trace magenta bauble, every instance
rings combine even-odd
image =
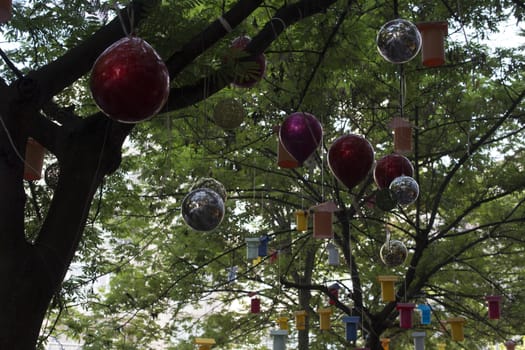
[[[93,97],[98,107],[111,118],[124,123],[136,123],[150,118],[159,112],[166,102],[169,94],[169,74],[166,66],[154,49],[143,39],[136,37],[124,37],[107,48],[95,61],[91,74],[90,86]]]
[[[296,112],[289,115],[282,124],[279,130],[279,137],[285,149],[297,160],[300,165],[313,153],[320,143],[322,138],[322,127],[319,121],[312,114],[304,112]]]
[[[364,137],[353,134],[349,134],[338,137],[331,146],[328,153],[328,163],[331,170],[338,180],[340,181],[350,189],[365,179],[370,171],[374,161],[374,151],[372,146]]]
[[[377,185],[380,189],[384,188],[388,188],[391,182],[396,178],[400,176],[408,176],[412,177],[414,170],[412,165],[409,159],[399,154],[391,154],[385,156],[378,160],[375,166],[374,171],[374,179]]]
[[[245,68],[236,68],[235,76],[233,84],[236,86],[246,88],[252,87],[255,85],[261,80],[265,73],[266,67],[266,58],[264,54],[260,54],[255,57],[253,61],[243,61],[249,63],[254,63],[256,64]],[[230,47],[234,52],[233,56],[242,61],[242,57],[246,54],[245,49],[247,45],[251,42],[251,38],[245,35],[235,38],[232,42]]]

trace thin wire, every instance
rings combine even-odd
[[[404,68],[403,64],[402,63],[399,67],[400,82],[399,87],[399,96],[400,102],[399,100],[400,108],[400,117],[403,118],[404,116],[404,112],[406,89],[406,84]]]
[[[15,144],[9,131],[8,130],[6,125],[1,114],[0,115],[0,121],[4,130],[5,131],[8,138],[9,142],[13,149],[17,157],[21,160],[24,165],[28,167],[36,173],[39,171],[32,167],[29,163],[25,161],[25,157],[22,157],[22,156],[19,152]]]

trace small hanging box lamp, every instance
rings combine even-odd
[[[422,64],[428,67],[435,67],[443,65],[445,62],[444,38],[448,33],[448,22],[423,22],[421,23],[417,23],[416,25],[420,32],[422,40]]]
[[[198,345],[198,349],[201,350],[209,350],[213,347],[212,346],[216,344],[215,340],[211,338],[195,338],[194,341],[195,344]]]
[[[515,350],[515,348],[517,344],[516,342],[512,340],[509,340],[504,343],[504,344],[507,350]]]
[[[308,229],[308,221],[309,215],[307,210],[301,210],[296,210],[295,212],[296,226],[296,230],[302,232],[307,231]]]
[[[395,297],[394,284],[398,279],[398,277],[397,276],[389,275],[381,275],[383,276],[378,276],[377,278],[381,285],[381,291],[382,301],[384,302],[388,302],[395,301]]]
[[[454,317],[456,318],[451,318],[446,321],[451,325],[451,334],[452,340],[457,341],[463,341],[464,339],[464,325],[466,321],[465,318],[461,317]]]
[[[402,155],[406,155],[412,153],[412,131],[413,127],[411,123],[406,119],[399,117],[393,117],[388,126],[393,130],[394,134],[394,152]]]
[[[339,253],[335,245],[330,242],[327,244],[328,258],[328,265],[331,266],[339,266],[340,262],[339,257]]]
[[[343,315],[342,320],[345,324],[345,332],[346,340],[349,341],[353,341],[357,340],[357,331],[358,325],[360,321],[360,317],[358,316],[344,316]]]
[[[255,237],[246,237],[245,240],[247,248],[247,258],[248,260],[252,260],[257,259],[259,255],[258,256],[259,250],[258,250],[260,239],[261,238]]]
[[[26,145],[24,171],[23,179],[28,181],[37,180],[41,178],[42,171],[45,153],[46,153],[46,149],[34,139],[28,137]]]
[[[421,322],[419,322],[423,325],[429,325],[431,322],[431,309],[429,305],[425,304],[419,304],[418,303],[417,308],[421,313]]]
[[[500,317],[500,310],[501,296],[486,296],[485,298],[488,303],[488,318],[493,320],[495,319],[499,319]]]
[[[446,350],[446,344],[444,343],[438,343],[437,346],[438,350]]]
[[[255,296],[251,298],[250,305],[250,312],[254,314],[256,314],[260,313],[261,309],[260,300],[258,297]]]
[[[273,350],[285,350],[286,348],[286,343],[288,335],[288,331],[286,330],[272,330],[271,329],[270,334],[273,338]]]
[[[328,287],[328,291],[330,295],[329,298],[329,305],[335,305],[336,302],[335,302],[338,298],[339,293],[339,289],[342,287],[337,283],[334,283]]]
[[[390,339],[388,338],[381,338],[380,340],[382,348],[384,349],[382,350],[389,350]]]
[[[229,283],[233,282],[237,279],[237,275],[238,267],[236,266],[232,266],[228,268],[227,269],[227,278]]]
[[[5,23],[9,21],[11,19],[12,15],[12,0],[0,0],[0,23]]]
[[[408,329],[412,328],[412,314],[414,309],[416,305],[412,303],[397,303],[395,308],[399,311],[400,321],[400,328]]]
[[[333,213],[338,210],[336,205],[333,201],[329,201],[320,204],[311,208],[313,211],[313,237],[319,239],[329,239],[333,238],[333,234],[332,221]]]
[[[296,329],[299,330],[305,330],[306,328],[306,322],[307,312],[304,310],[300,310],[295,312],[295,321]]]
[[[259,238],[258,252],[258,256],[261,257],[266,257],[268,254],[268,242],[271,241],[272,238],[271,237],[267,235],[264,235]]]
[[[329,330],[331,326],[330,319],[330,317],[332,313],[332,309],[330,308],[319,308],[318,311],[320,318],[320,329],[323,330]]]
[[[426,333],[424,332],[413,332],[412,335],[413,339],[414,337],[414,342],[415,350],[424,350],[425,348],[425,339]]]
[[[285,316],[281,316],[277,318],[277,322],[280,330],[289,330],[289,327],[288,322],[289,318]]]

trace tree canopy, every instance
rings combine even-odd
[[[15,2],[12,19],[0,28],[10,47],[0,46],[3,59],[0,110],[2,125],[0,175],[4,188],[0,214],[0,273],[6,283],[0,288],[0,348],[27,349],[44,346],[53,336],[75,339],[86,349],[194,349],[194,337],[215,338],[217,349],[271,349],[270,331],[278,328],[278,317],[289,317],[289,347],[300,349],[344,349],[350,346],[381,349],[381,339],[388,338],[393,349],[411,347],[413,331],[424,331],[430,349],[443,342],[449,349],[474,348],[521,338],[524,311],[523,270],[525,203],[523,47],[502,47],[488,38],[510,19],[521,26],[525,5],[518,1],[389,1],[315,0],[157,1],[142,0],[129,3],[94,1]],[[152,119],[136,124],[119,123],[104,115],[97,107],[89,89],[90,69],[104,49],[128,34],[147,40],[165,62],[170,78],[170,94],[161,111]],[[389,206],[390,192],[378,188],[371,169],[358,185],[348,188],[332,173],[327,155],[338,136],[362,135],[373,146],[375,162],[395,152],[391,121],[402,116],[413,126],[413,151],[407,154],[420,192],[414,204]],[[379,55],[375,38],[382,25],[398,17],[412,22],[447,21],[445,64],[433,68],[422,65],[420,55],[404,64],[392,64]],[[311,113],[323,127],[322,140],[314,152],[299,168],[284,168],[277,166],[278,127],[294,112]],[[180,212],[184,198],[205,178],[218,180],[226,190],[224,219],[216,229],[199,233],[186,224]],[[324,202],[334,202],[333,239],[314,239],[312,218],[306,231],[296,230],[295,211],[308,211]],[[24,181],[22,156],[29,136],[47,148],[42,180]],[[398,302],[430,306],[431,324],[414,319],[412,330],[399,327]],[[217,106],[232,99],[241,104],[245,114],[240,127],[224,129],[216,121]],[[402,241],[409,250],[406,262],[392,268],[383,264],[379,252],[389,239]],[[257,77],[256,59],[264,54],[267,68],[261,80],[249,88],[232,84],[240,76]],[[248,259],[246,238],[268,239],[269,251],[258,259]],[[378,276],[396,276],[394,301],[383,301]],[[360,316],[357,341],[345,339],[343,316]],[[465,317],[465,341],[453,341],[448,318]],[[489,319],[486,296],[502,296],[500,319]],[[243,52],[232,52],[231,41],[244,34],[252,38]],[[304,310],[308,318],[304,330],[297,330],[293,313]],[[331,327],[320,330],[320,309],[330,309]],[[261,313],[250,312],[252,298],[261,300]],[[327,260],[334,246],[340,257],[338,265]],[[337,299],[331,287],[338,284]]]

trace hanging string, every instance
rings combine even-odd
[[[25,161],[25,157],[22,157],[22,156],[19,152],[15,144],[9,131],[8,130],[6,125],[3,119],[2,115],[0,115],[0,123],[1,123],[10,144],[17,157],[21,160],[23,164],[32,170],[36,173],[39,173],[39,171],[32,167],[29,163]]]
[[[399,97],[400,113],[400,117],[404,119],[405,94],[406,96],[406,81],[405,76],[404,65],[400,63],[399,68],[399,80],[400,78],[399,87]]]
[[[118,18],[125,36],[129,37],[133,34],[134,28],[134,11],[132,6],[127,7],[127,13],[129,21],[130,29],[126,28],[125,22],[123,18],[120,10],[116,4],[115,3],[114,9],[117,13]]]

